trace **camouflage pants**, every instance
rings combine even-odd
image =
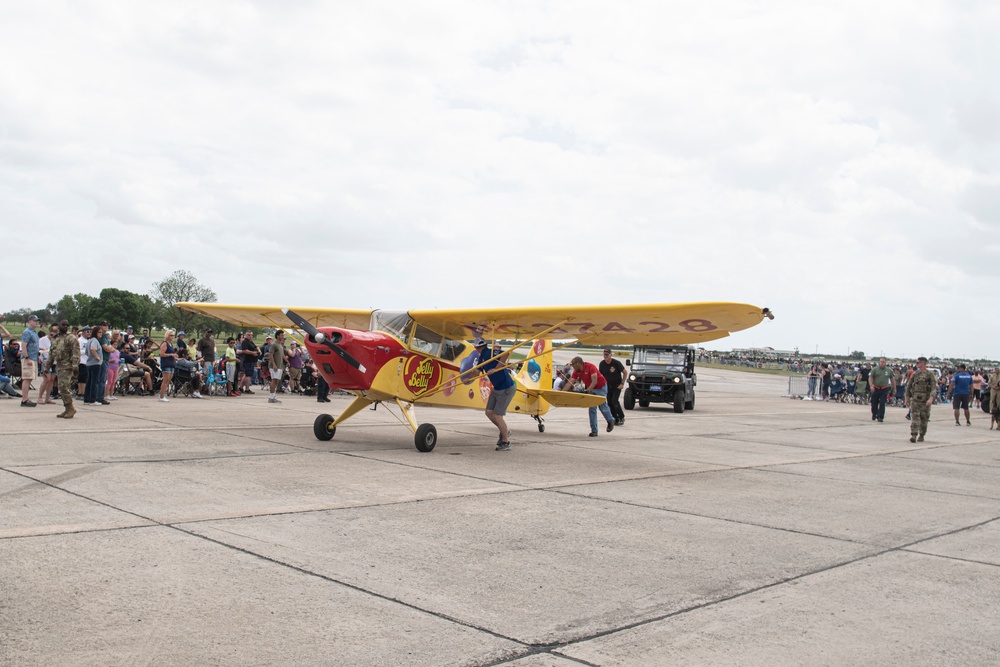
[[[991,391],[990,400],[990,414],[996,414],[1000,413],[1000,388]]]
[[[58,369],[57,372],[59,394],[65,406],[68,407],[72,405],[73,401],[73,394],[76,388],[77,373],[69,370]]]
[[[930,406],[928,406],[926,398],[920,399],[914,398],[910,400],[911,422],[911,435],[918,436],[922,436],[926,434],[930,413]]]

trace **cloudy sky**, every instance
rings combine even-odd
[[[931,354],[999,358],[1000,222],[1000,4],[991,1],[557,2],[20,2],[0,0],[0,213],[6,244],[0,310],[43,306],[69,292],[95,294],[107,286],[141,292],[177,269],[190,270],[224,302],[391,309],[720,300],[769,306],[778,318],[713,345],[901,355]]]

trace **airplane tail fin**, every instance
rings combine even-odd
[[[552,341],[548,339],[540,339],[533,342],[530,348],[529,356],[535,356],[523,364],[515,379],[526,390],[551,390],[553,385]]]

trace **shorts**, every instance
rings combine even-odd
[[[241,370],[247,377],[252,378],[254,373],[256,363],[250,362],[252,363],[243,363]]]
[[[969,410],[969,402],[970,396],[967,394],[960,395],[953,395],[952,400],[952,405],[954,410],[963,409]]]
[[[301,368],[288,367],[288,375],[289,379],[298,381],[301,378],[302,372]]]
[[[281,381],[283,374],[283,369],[273,369],[270,371],[271,379],[277,381]]]
[[[491,391],[489,398],[487,402],[486,410],[491,411],[498,415],[505,415],[506,411],[516,392],[517,386],[513,385],[503,390],[495,390]]]
[[[230,364],[226,363],[226,374],[228,382],[234,382],[236,378],[237,372],[237,365],[234,363]]]

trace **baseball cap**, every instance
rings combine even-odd
[[[27,321],[39,321],[39,318],[35,315],[30,315]]]
[[[92,329],[92,327],[88,325],[86,325],[81,328],[81,331],[91,331]]]
[[[607,354],[611,354],[612,352],[613,351],[609,348],[605,348],[603,351],[603,353]]]
[[[483,338],[479,337],[477,337],[473,342],[473,346],[478,348],[479,347],[483,347],[487,345],[487,343]]]
[[[182,330],[183,331],[179,331],[177,335],[179,336],[186,335],[186,332]]]

